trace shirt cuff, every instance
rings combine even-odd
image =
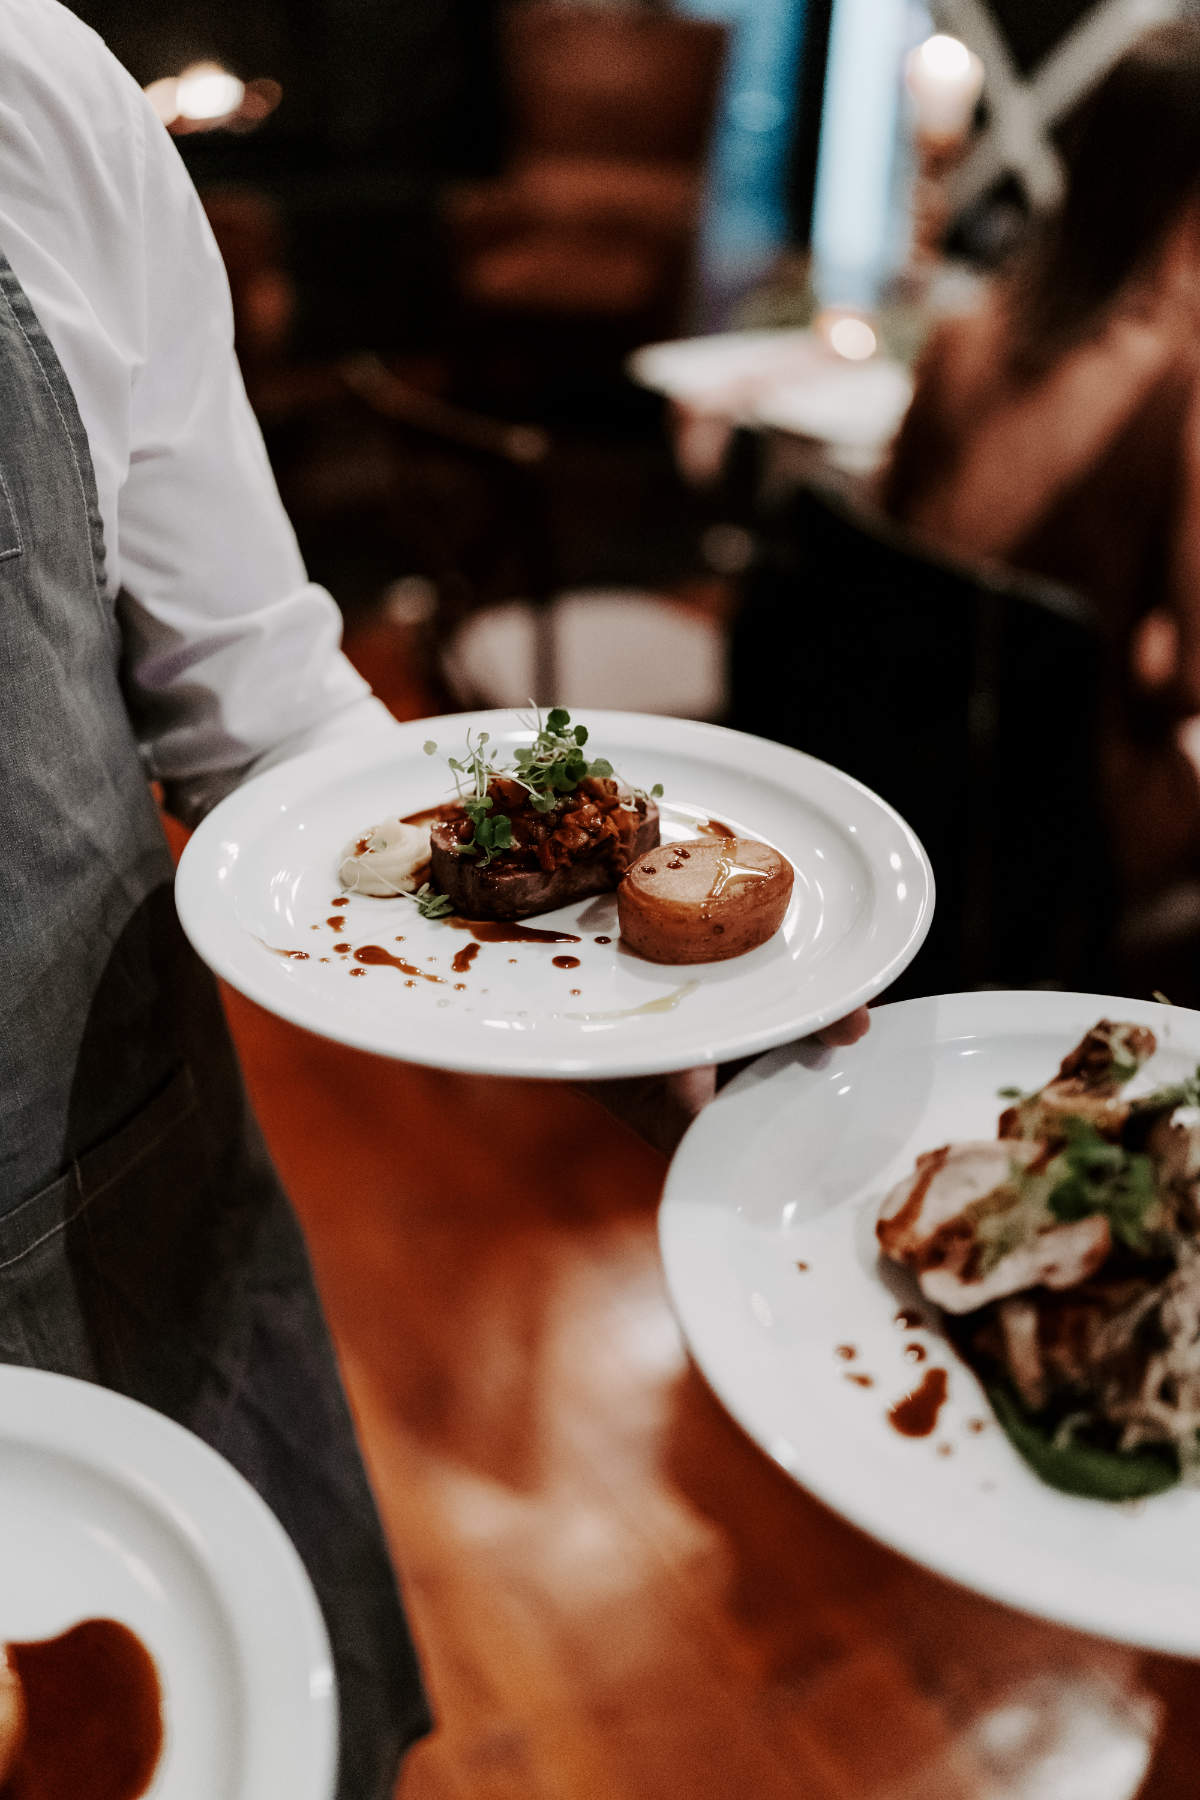
[[[225,797],[248,780],[309,751],[360,739],[366,751],[399,729],[399,723],[382,702],[370,695],[356,700],[315,725],[291,735],[269,751],[237,769],[221,769],[162,784],[166,811],[189,827],[194,827]]]

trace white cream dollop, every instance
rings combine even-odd
[[[376,897],[384,897],[414,892],[420,882],[426,880],[431,851],[429,826],[409,824],[399,818],[389,818],[372,827],[345,847],[340,858],[338,872],[341,883],[348,891]]]

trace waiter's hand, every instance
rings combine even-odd
[[[724,1067],[706,1066],[662,1076],[579,1083],[580,1090],[591,1096],[656,1149],[670,1157],[692,1121],[708,1102],[731,1071]],[[865,1006],[814,1033],[815,1039],[833,1049],[855,1044],[869,1030],[870,1016]]]

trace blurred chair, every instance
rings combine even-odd
[[[809,487],[790,495],[769,528],[733,630],[729,724],[799,748],[848,772],[895,806],[921,838],[936,871],[937,909],[929,940],[891,998],[987,985],[1087,987],[1100,981],[1112,940],[1114,893],[1094,752],[1101,648],[1086,605],[1061,587],[933,558],[886,520],[832,491]]]
[[[345,390],[365,406],[372,420],[390,427],[402,452],[436,449],[484,481],[494,500],[484,533],[489,568],[475,560],[460,508],[443,509],[431,490],[424,514],[427,568],[437,600],[427,624],[431,673],[458,706],[523,706],[531,700],[712,718],[723,709],[724,637],[717,621],[668,597],[617,590],[559,591],[546,473],[553,440],[541,427],[506,424],[421,392],[402,380],[375,356],[344,359],[337,369]],[[496,577],[506,581],[505,596],[497,596]]]
[[[504,58],[510,90],[510,163],[501,178],[462,186],[451,209],[459,287],[465,309],[487,331],[522,321],[544,332],[548,324],[591,328],[611,350],[677,330],[701,207],[706,153],[720,81],[727,31],[716,23],[645,10],[572,6],[553,0],[533,0],[508,8]]]

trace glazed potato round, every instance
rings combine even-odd
[[[621,940],[640,956],[657,963],[686,964],[723,960],[743,954],[768,940],[781,925],[792,892],[794,873],[790,863],[776,849],[746,838],[715,839],[711,837],[657,848],[637,858],[617,890]]]

